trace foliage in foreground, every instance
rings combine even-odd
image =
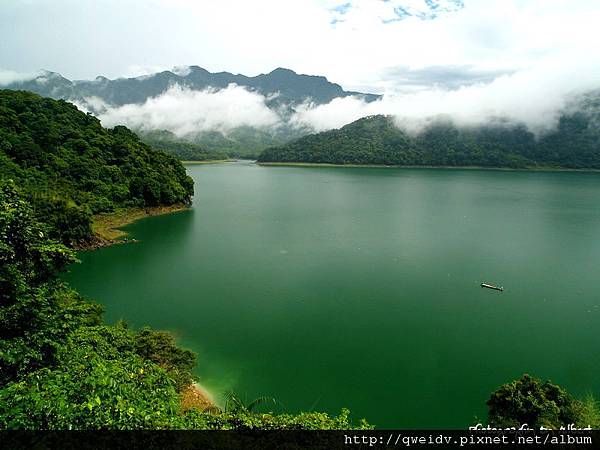
[[[193,410],[184,412],[181,407],[181,391],[195,380],[192,372],[196,359],[194,352],[179,348],[170,334],[145,328],[139,331],[132,330],[122,323],[111,327],[101,323],[101,307],[88,302],[58,280],[57,274],[75,259],[73,251],[48,237],[47,226],[39,223],[34,217],[33,212],[12,181],[0,182],[0,429],[332,429],[347,429],[356,427],[349,421],[347,409],[335,418],[323,413],[281,414],[256,414],[249,408],[231,408],[206,412]],[[357,427],[368,427],[367,423],[361,422]]]
[[[596,428],[600,427],[599,412],[598,407],[593,397],[589,396],[583,401],[574,398],[562,388],[548,381],[543,381],[525,374],[521,378],[505,384],[493,393],[487,402],[488,408],[488,420],[490,425],[503,428],[520,426],[526,424],[533,428],[544,427],[550,429],[556,429],[573,425],[581,428],[589,426]]]

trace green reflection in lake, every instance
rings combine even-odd
[[[141,243],[117,246],[81,255],[83,263],[73,267],[67,278],[80,291],[106,305],[108,321],[124,319],[136,326],[146,325],[174,331],[185,345],[198,352],[200,381],[216,393],[231,389],[250,399],[263,395],[275,396],[290,412],[312,409],[334,412],[345,406],[380,427],[420,428],[468,426],[476,417],[485,418],[485,402],[494,388],[526,372],[555,381],[580,396],[591,390],[600,393],[599,308],[600,238],[600,174],[462,170],[260,167],[248,163],[187,167],[197,186],[193,210],[141,221],[127,228]],[[480,288],[482,280],[506,287],[503,293]]]

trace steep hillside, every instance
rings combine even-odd
[[[383,116],[366,117],[338,129],[306,136],[285,145],[266,149],[259,157],[259,162],[296,162],[313,163],[447,166],[528,167],[600,168],[600,132],[597,96],[590,94],[583,101],[579,99],[576,109],[571,109],[560,116],[557,127],[536,137],[525,125],[504,120],[500,120],[477,126],[459,126],[446,117],[433,120],[417,134],[410,134],[400,129],[391,117]]]
[[[140,141],[136,135],[122,125],[111,130],[103,128],[98,119],[82,112],[70,103],[44,98],[28,92],[0,90],[0,178],[13,179],[22,190],[26,192],[37,216],[50,223],[56,237],[69,245],[91,238],[91,215],[111,211],[120,207],[143,207],[189,203],[193,192],[193,181],[186,174],[184,167],[175,158],[160,151],[156,151]]]

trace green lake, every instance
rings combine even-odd
[[[80,254],[81,264],[73,266],[65,278],[85,295],[105,305],[108,322],[124,319],[137,328],[146,325],[175,332],[182,344],[198,353],[200,382],[218,396],[231,389],[247,400],[266,395],[278,399],[280,411],[321,410],[334,413],[347,406],[355,418],[364,417],[380,428],[462,428],[486,416],[486,400],[496,387],[525,373],[556,382],[578,396],[600,390],[600,173],[420,169],[263,167],[247,163],[187,166],[195,182],[196,193],[192,210],[143,220],[126,228],[141,243],[117,246]],[[480,288],[481,281],[505,286],[504,293]]]

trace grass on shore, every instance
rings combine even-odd
[[[197,383],[193,383],[181,392],[181,406],[183,411],[187,411],[193,409],[195,409],[201,412],[217,406],[209,393]]]
[[[146,217],[161,215],[184,210],[189,206],[182,204],[175,205],[154,207],[148,208],[122,208],[110,213],[106,213],[98,214],[93,217],[92,228],[94,234],[107,241],[114,241],[125,238],[128,233],[119,228],[130,224]]]
[[[368,168],[394,168],[417,169],[448,169],[471,170],[515,171],[566,172],[600,172],[600,169],[580,169],[544,166],[530,166],[517,168],[503,167],[479,166],[437,166],[415,165],[396,165],[374,164],[345,164],[323,163],[293,162],[257,162],[256,164],[262,166],[317,167]]]
[[[194,160],[182,160],[181,163],[185,165],[196,165],[213,164],[217,164],[237,161],[234,159],[224,159],[220,160],[202,160],[198,161]]]

